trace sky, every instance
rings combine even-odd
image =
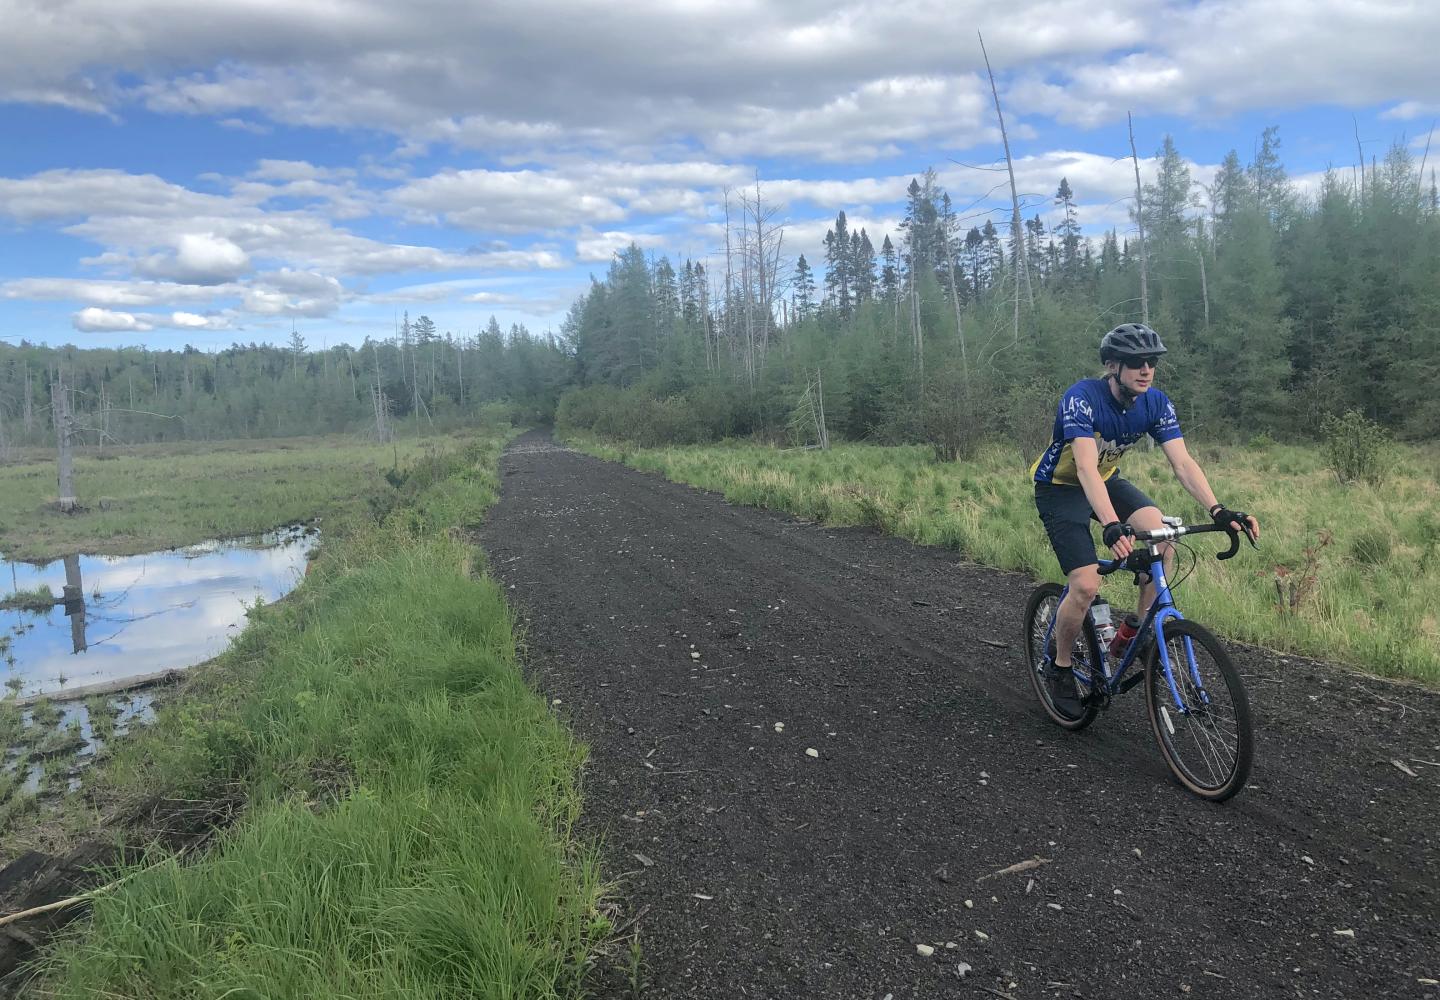
[[[236,342],[287,343],[294,329],[314,348],[392,335],[400,316],[430,315],[440,330],[469,336],[490,319],[558,333],[570,305],[630,241],[659,256],[714,260],[723,246],[724,192],[760,188],[784,225],[786,258],[822,263],[821,240],[840,209],[878,245],[897,230],[908,180],[933,167],[967,224],[1008,223],[1003,152],[979,37],[984,34],[1027,213],[1055,221],[1054,193],[1063,176],[1074,190],[1086,234],[1128,228],[1134,182],[1126,115],[1132,115],[1142,174],[1153,175],[1155,154],[1168,133],[1202,184],[1232,147],[1247,161],[1263,128],[1278,125],[1285,167],[1303,190],[1329,167],[1344,171],[1402,141],[1421,157],[1440,112],[1440,23],[1433,0],[680,0],[410,0],[0,0],[0,341],[218,349]]]

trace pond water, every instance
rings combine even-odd
[[[59,698],[80,687],[194,665],[220,653],[243,627],[245,610],[259,598],[271,603],[288,593],[303,577],[306,556],[319,538],[315,528],[299,525],[258,536],[206,543],[130,557],[73,556],[41,566],[7,561],[0,568],[0,595],[48,586],[59,602],[44,611],[0,610],[0,679],[6,689],[0,696],[48,694]]]

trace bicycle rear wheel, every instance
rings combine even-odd
[[[1072,717],[1061,712],[1054,704],[1043,669],[1045,644],[1051,633],[1051,627],[1062,598],[1063,588],[1057,584],[1048,583],[1035,588],[1028,601],[1024,617],[1022,640],[1027,659],[1028,673],[1033,689],[1045,712],[1056,724],[1070,731],[1079,731],[1089,725],[1098,714],[1098,704],[1092,702],[1085,705],[1080,716]],[[1073,660],[1076,670],[1076,682],[1083,700],[1091,694],[1090,680],[1099,672],[1099,652],[1092,627],[1087,619],[1076,640]]]
[[[1197,796],[1216,802],[1230,798],[1245,786],[1253,761],[1253,735],[1247,695],[1240,677],[1222,643],[1204,627],[1190,620],[1172,619],[1162,625],[1174,686],[1173,690],[1160,663],[1158,649],[1152,650],[1146,665],[1146,701],[1152,729],[1166,763],[1182,785]]]

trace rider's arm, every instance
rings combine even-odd
[[[1161,448],[1181,485],[1198,501],[1207,512],[1218,502],[1201,467],[1189,453],[1183,438],[1175,438],[1161,444]]]
[[[1205,475],[1198,463],[1188,452],[1182,437],[1161,443],[1161,448],[1181,484],[1209,513],[1218,503]],[[1258,539],[1259,530],[1258,521],[1252,516],[1248,518],[1251,536]]]
[[[1108,491],[1098,469],[1098,445],[1092,437],[1075,437],[1070,442],[1077,476],[1094,513],[1103,526],[1119,520],[1109,497]]]

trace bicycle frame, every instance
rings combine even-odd
[[[1184,618],[1176,605],[1164,571],[1163,555],[1154,549],[1149,549],[1148,572],[1154,582],[1156,596],[1140,627],[1132,638],[1120,659],[1117,669],[1111,670],[1109,650],[1096,634],[1093,620],[1087,608],[1083,626],[1095,639],[1096,646],[1100,651],[1100,677],[1093,677],[1089,671],[1076,667],[1077,678],[1108,699],[1126,690],[1142,678],[1138,674],[1125,684],[1122,679],[1137,658],[1145,637],[1153,631],[1160,664],[1177,711],[1186,715],[1190,711],[1176,685],[1170,656],[1164,637],[1164,621]],[[1208,704],[1209,698],[1199,674],[1190,638],[1186,637],[1184,643],[1192,681],[1204,703]],[[1052,617],[1045,640],[1048,647],[1054,637],[1055,621]],[[1117,560],[1106,567],[1118,568],[1123,561]],[[1061,595],[1062,603],[1070,590],[1067,585]]]

